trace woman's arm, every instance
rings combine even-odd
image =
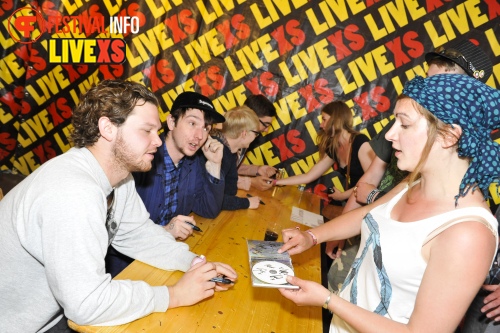
[[[295,185],[306,184],[311,182],[317,179],[322,175],[333,165],[334,161],[329,157],[325,154],[323,158],[308,171],[307,173],[286,178],[282,179],[276,181],[276,185]]]
[[[364,143],[363,143],[358,151],[358,158],[362,167],[363,171],[366,172],[369,168],[371,164],[375,157],[375,154],[368,141]]]
[[[289,277],[289,282],[300,286],[299,291],[294,291],[279,289],[282,294],[299,305],[322,306],[330,294],[329,310],[341,318],[359,332],[384,332],[388,333],[403,332],[424,332],[429,333],[452,332],[457,328],[470,303],[476,294],[485,278],[495,250],[495,239],[490,230],[480,223],[476,222],[463,222],[449,228],[441,233],[429,244],[430,248],[429,260],[416,300],[415,307],[408,324],[403,324],[361,308],[329,292],[326,288],[315,282],[301,280],[295,277]]]

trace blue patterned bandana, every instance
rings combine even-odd
[[[458,153],[460,157],[471,157],[471,162],[461,182],[457,199],[466,195],[470,189],[474,190],[479,186],[485,198],[489,198],[489,184],[499,182],[500,168],[500,145],[493,141],[490,134],[492,130],[500,128],[500,92],[469,76],[456,74],[439,74],[424,79],[419,76],[406,83],[403,93],[431,112],[439,119],[447,124],[459,124],[462,129],[462,135],[458,143]],[[499,186],[496,193],[500,193]]]

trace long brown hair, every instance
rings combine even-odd
[[[335,101],[325,105],[321,111],[329,115],[330,117],[323,131],[317,137],[319,153],[322,158],[327,151],[330,156],[335,156],[335,148],[339,146],[341,130],[343,129],[352,135],[360,133],[353,129],[353,115],[352,111],[346,103],[342,101]]]

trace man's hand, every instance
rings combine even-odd
[[[250,203],[249,205],[249,209],[257,209],[259,207],[260,203],[260,198],[258,196],[254,196],[252,197],[246,199],[248,199]]]
[[[258,175],[267,177],[267,178],[271,177],[276,174],[277,170],[277,169],[271,166],[265,165],[261,165],[263,166],[259,166],[258,171]]]
[[[218,262],[214,262],[218,276],[221,276],[232,281],[235,282],[237,278],[237,274],[235,270],[230,266],[226,264]],[[215,291],[223,291],[228,289],[233,286],[234,286],[234,283],[232,284],[226,284],[216,283]]]
[[[169,308],[172,308],[192,305],[206,298],[210,297],[214,294],[216,283],[209,280],[217,276],[216,264],[202,260],[203,261],[192,266],[181,278],[175,285],[168,287],[170,296]]]
[[[500,285],[483,285],[483,289],[492,292],[487,296],[486,296],[484,300],[485,306],[481,308],[481,312],[485,313],[486,317],[496,321],[500,321]]]
[[[209,136],[207,140],[202,148],[203,153],[207,159],[206,166],[207,171],[214,177],[220,179],[220,174],[221,166],[223,155],[223,144],[217,140]]]
[[[264,191],[270,189],[272,186],[272,181],[273,179],[263,176],[257,176],[251,178],[251,186],[256,189],[260,191]]]
[[[193,229],[186,221],[196,225],[195,219],[191,216],[187,216],[179,215],[171,219],[169,223],[163,228],[177,239],[184,240],[188,237],[193,233]]]

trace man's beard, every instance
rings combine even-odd
[[[128,172],[145,172],[150,170],[153,163],[140,160],[136,163],[134,155],[130,150],[129,147],[123,138],[121,131],[118,135],[117,140],[113,149],[113,154],[117,163],[117,167],[124,170]]]

